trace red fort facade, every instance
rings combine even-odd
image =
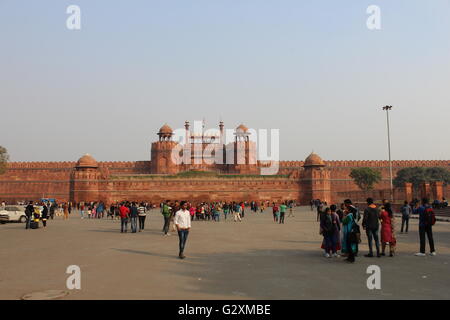
[[[98,162],[88,153],[75,162],[8,162],[6,174],[0,175],[0,201],[4,200],[10,202],[48,198],[54,198],[59,202],[101,201],[111,203],[124,200],[158,202],[165,200],[216,201],[238,201],[267,200],[274,201],[295,200],[302,204],[307,204],[312,199],[320,199],[332,203],[340,202],[346,198],[362,201],[367,195],[377,199],[390,198],[389,161],[323,161],[319,155],[312,153],[303,161],[278,161],[278,174],[272,175],[261,175],[261,169],[268,165],[256,160],[256,147],[254,142],[250,140],[250,131],[243,124],[235,129],[234,141],[226,144],[222,141],[223,123],[219,124],[219,135],[194,135],[189,129],[189,123],[185,122],[186,138],[184,145],[173,141],[173,130],[166,124],[158,131],[158,141],[151,143],[151,160],[130,162]],[[367,167],[378,169],[382,175],[382,180],[370,194],[360,191],[349,175],[352,168]],[[399,169],[410,167],[439,167],[450,168],[450,161],[393,161],[393,170],[394,176]],[[450,195],[450,188],[439,182],[423,185],[418,196],[427,196],[434,200]],[[406,184],[401,188],[396,188],[393,195],[396,200],[411,200],[414,195],[411,184]],[[212,147],[210,156],[224,161],[207,161],[204,156],[204,150]],[[175,149],[185,161],[179,164],[173,161],[172,154]]]

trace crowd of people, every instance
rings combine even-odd
[[[395,216],[391,204],[387,200],[383,200],[382,205],[378,207],[372,198],[366,198],[367,205],[362,214],[360,210],[354,205],[350,199],[346,199],[338,208],[333,204],[327,208],[326,203],[316,200],[311,200],[311,209],[317,208],[317,219],[320,225],[319,232],[323,237],[323,241],[321,247],[324,251],[324,255],[328,258],[344,256],[348,262],[353,263],[359,252],[359,245],[361,242],[361,226],[366,233],[369,251],[364,257],[381,257],[386,256],[386,248],[389,247],[389,256],[394,257],[397,242]],[[408,232],[409,219],[412,213],[418,214],[419,218],[419,227],[420,251],[415,256],[425,256],[425,236],[427,236],[430,248],[430,255],[436,255],[432,230],[432,228],[436,221],[435,215],[428,199],[423,198],[420,205],[416,201],[413,208],[406,200],[401,209],[402,220],[401,229],[402,234],[404,230]],[[373,248],[375,243],[376,254]]]
[[[361,210],[347,198],[340,206],[330,205],[318,199],[310,200],[311,210],[317,209],[317,220],[319,224],[319,233],[324,237],[320,247],[324,250],[324,256],[328,258],[344,256],[348,262],[354,262],[359,253],[359,245],[361,241],[361,227],[366,233],[369,250],[365,257],[381,257],[386,256],[386,249],[389,249],[388,255],[394,258],[397,241],[396,234],[396,219],[390,202],[386,200],[378,207],[372,198],[367,198],[365,210]],[[219,222],[222,218],[227,221],[229,214],[234,222],[242,222],[247,207],[254,213],[265,212],[266,208],[272,208],[273,219],[275,223],[284,224],[286,213],[293,217],[293,209],[296,205],[295,201],[273,202],[266,201],[236,202],[225,201],[192,203],[187,201],[167,201],[158,204],[163,220],[162,232],[164,236],[170,236],[169,231],[178,232],[180,240],[180,258],[184,258],[184,248],[190,228],[191,221],[210,221]],[[25,229],[31,229],[41,221],[45,229],[48,220],[61,215],[65,221],[73,211],[77,211],[82,219],[120,219],[120,233],[127,233],[129,223],[131,233],[144,231],[147,213],[157,207],[154,203],[142,202],[135,202],[125,201],[107,206],[102,202],[78,203],[74,204],[69,202],[59,204],[49,201],[43,201],[36,203],[30,201],[25,208],[26,222]],[[433,236],[432,227],[436,220],[433,209],[434,205],[430,204],[429,199],[423,198],[421,203],[416,199],[411,202],[405,201],[400,209],[401,217],[401,224],[400,233],[409,232],[409,220],[412,214],[419,214],[419,227],[420,249],[416,256],[425,256],[426,236],[429,243],[431,255],[436,255]]]

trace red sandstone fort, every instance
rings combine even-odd
[[[10,201],[37,200],[41,198],[54,198],[59,202],[101,201],[109,203],[125,200],[158,202],[168,199],[172,200],[211,201],[219,200],[233,201],[269,200],[274,201],[295,200],[303,204],[309,203],[310,199],[321,199],[330,202],[339,202],[346,198],[361,200],[368,194],[359,190],[349,175],[352,168],[361,167],[377,168],[382,174],[382,181],[378,183],[370,195],[376,199],[389,198],[389,161],[323,161],[319,155],[312,153],[303,161],[278,161],[279,169],[277,175],[260,175],[261,169],[268,164],[256,160],[255,145],[249,138],[251,133],[246,126],[241,125],[235,129],[235,141],[226,145],[218,135],[195,135],[189,129],[189,123],[185,122],[187,144],[181,145],[173,140],[173,130],[166,124],[158,132],[159,140],[151,144],[151,161],[121,162],[98,162],[87,153],[76,162],[8,162],[6,174],[0,175],[0,200]],[[394,176],[398,170],[408,167],[450,167],[450,161],[393,161]],[[438,182],[423,185],[422,194],[434,199],[439,199],[450,194],[450,187]],[[219,163],[198,159],[209,145],[214,145],[213,156],[220,151],[224,160],[231,157],[234,161]],[[413,193],[411,184],[406,183],[404,187],[395,189],[394,195],[396,200],[411,200]],[[190,163],[175,164],[170,156],[177,147],[185,159],[191,159]],[[219,123],[219,131],[223,133],[223,122]]]

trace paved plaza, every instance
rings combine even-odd
[[[438,256],[416,257],[412,255],[418,251],[418,233],[417,220],[411,220],[410,234],[397,234],[397,257],[367,258],[361,256],[367,252],[367,241],[364,233],[357,263],[349,264],[342,258],[324,259],[320,246],[322,240],[315,214],[308,207],[295,208],[295,217],[287,218],[284,225],[274,224],[270,210],[255,214],[247,210],[242,224],[231,220],[216,222],[193,221],[187,244],[185,261],[178,259],[178,238],[176,234],[165,238],[161,232],[163,220],[159,210],[155,209],[148,215],[145,232],[120,234],[120,221],[82,219],[73,212],[67,222],[60,217],[49,221],[47,229],[25,230],[23,224],[12,223],[0,225],[0,299],[19,299],[27,294],[49,290],[64,290],[70,292],[62,299],[308,299],[450,299],[450,223],[440,221],[433,227]],[[66,268],[70,265],[78,265],[81,269],[81,290],[68,290],[66,286]],[[381,269],[381,290],[369,290],[365,284],[369,276],[366,272],[368,265],[377,264]]]

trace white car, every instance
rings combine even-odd
[[[20,206],[6,206],[4,207],[0,207],[0,223],[13,222],[11,221],[25,223],[26,221],[26,217],[24,208]]]

